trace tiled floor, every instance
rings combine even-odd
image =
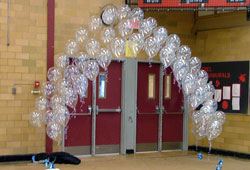
[[[197,153],[193,152],[168,152],[164,153],[148,153],[132,155],[105,156],[99,157],[89,157],[81,158],[82,162],[80,165],[62,165],[56,164],[55,166],[61,170],[216,170],[216,165],[219,159],[222,158],[224,163],[222,170],[250,170],[250,160],[241,159],[229,157],[222,157],[215,155],[208,156],[207,154],[203,153],[203,159],[199,160],[197,157]],[[46,168],[41,164],[35,164],[24,162],[19,163],[4,163],[0,164],[0,170],[45,170]]]

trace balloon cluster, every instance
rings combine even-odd
[[[194,111],[192,115],[193,127],[193,132],[199,140],[206,136],[210,142],[222,132],[222,125],[225,120],[225,115],[222,111],[217,111],[217,104],[213,97],[215,90],[213,84],[207,83],[208,75],[206,71],[200,70],[201,66],[201,60],[197,57],[191,57],[191,49],[186,45],[181,45],[181,41],[177,34],[168,35],[167,28],[157,25],[157,20],[152,17],[144,19],[144,13],[142,9],[138,8],[130,9],[128,5],[122,5],[119,9],[112,5],[108,5],[103,8],[101,16],[99,15],[90,17],[88,24],[88,28],[82,27],[75,32],[75,39],[67,42],[64,49],[65,53],[55,55],[55,66],[48,70],[48,80],[42,87],[42,94],[36,101],[36,110],[31,113],[30,123],[40,128],[44,122],[47,126],[47,133],[50,138],[57,141],[61,140],[62,128],[66,126],[70,118],[68,107],[74,109],[78,101],[78,97],[83,98],[88,86],[88,79],[92,81],[95,80],[99,72],[99,66],[106,70],[110,63],[113,56],[118,58],[125,57],[126,48],[130,48],[135,58],[143,49],[148,56],[149,61],[153,59],[159,53],[160,59],[165,68],[171,67],[176,80],[180,88],[182,88],[184,94],[187,98],[190,105]],[[195,111],[201,104],[202,106],[199,111]],[[73,63],[69,62],[72,57]]]

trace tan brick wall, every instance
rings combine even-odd
[[[42,82],[46,80],[46,68],[47,36],[47,2],[44,0],[11,0],[10,25],[10,46],[7,46],[7,0],[1,0],[0,3],[0,151],[1,155],[12,154],[22,154],[39,152],[43,152],[45,149],[45,141],[44,132],[40,133],[40,128],[35,128],[30,125],[28,120],[30,111],[34,108],[34,99],[38,96],[31,94],[31,91],[35,80]],[[13,86],[17,88],[17,94],[15,95],[11,94]]]
[[[202,31],[197,31],[197,36],[195,48],[195,52],[197,55],[203,62],[208,61],[230,61],[249,60],[250,58],[249,48],[250,44],[250,24],[246,20],[246,16],[245,12],[239,12],[235,13],[221,15],[214,17],[209,17],[200,19],[200,25],[196,26]],[[230,114],[226,114],[226,121],[223,126],[223,130],[220,136],[212,142],[212,147],[227,150],[239,152],[250,153],[250,115]],[[189,138],[189,145],[195,145],[195,138],[191,131],[191,121],[190,119]],[[208,146],[207,140],[203,140],[199,141],[199,146]],[[206,25],[204,23],[210,23]]]

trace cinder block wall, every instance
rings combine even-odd
[[[32,127],[29,123],[29,113],[34,107],[34,102],[37,95],[30,94],[33,89],[35,80],[43,81],[46,80],[46,65],[47,31],[47,3],[43,0],[11,0],[10,11],[10,45],[7,47],[7,4],[8,0],[1,0],[0,3],[0,155],[13,154],[23,154],[28,153],[41,152],[45,150],[45,142],[44,133],[40,133],[40,129]],[[15,87],[17,90],[17,94],[13,95],[11,89]]]
[[[205,17],[198,19],[196,26],[197,32],[196,39],[196,43],[194,52],[203,62],[216,61],[229,61],[250,60],[250,55],[249,51],[250,43],[250,23],[246,21],[246,12],[235,12],[233,13],[223,14],[211,17]],[[212,141],[212,147],[215,148],[238,152],[250,153],[250,116],[246,114],[232,114],[226,113],[226,121],[223,126],[223,130],[220,136]],[[192,125],[190,119],[189,138],[189,145],[195,145],[195,138],[191,131]],[[205,139],[198,142],[200,146],[208,146],[208,141]]]

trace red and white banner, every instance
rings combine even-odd
[[[138,0],[140,9],[141,8],[196,8],[205,7],[203,8],[212,7],[244,7],[250,4],[250,0]]]

